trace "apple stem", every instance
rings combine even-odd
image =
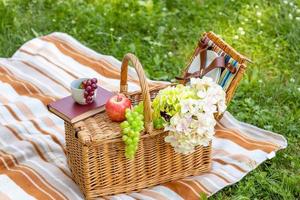
[[[119,102],[123,99],[121,97],[117,96],[117,102]]]

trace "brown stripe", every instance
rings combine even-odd
[[[144,195],[148,196],[156,200],[168,200],[166,197],[157,192],[151,190],[145,189],[144,190],[140,190],[142,191],[138,192]]]
[[[38,154],[44,161],[48,162],[46,158],[45,157],[37,144],[31,140],[27,139],[23,139],[17,132],[15,129],[9,126],[4,126],[7,128],[20,140],[24,140],[30,142],[33,146],[35,150],[36,150]],[[11,114],[17,121],[22,121],[14,111],[7,105],[3,105]],[[44,134],[49,135],[53,135],[41,129],[35,121],[31,120],[30,120],[33,124],[37,130],[38,130]],[[54,141],[58,142],[58,143],[61,147],[64,153],[66,153],[64,147],[59,141],[56,137],[54,138],[53,136]],[[70,176],[63,168],[59,167],[58,167],[64,174],[70,178]],[[50,149],[51,150],[50,146],[48,144],[48,146]],[[28,111],[24,112],[23,110],[24,115],[26,112]]]
[[[49,36],[45,36],[41,38],[41,39],[45,41],[53,43],[64,55],[71,57],[78,62],[93,69],[103,76],[109,78],[116,79],[120,79],[120,74],[121,73],[116,70],[114,70],[112,65],[108,63],[104,62],[104,60],[96,60],[86,56],[87,55],[83,55],[79,52],[66,43],[60,40],[58,41],[55,37]]]
[[[95,59],[83,54],[64,41],[61,40],[53,36],[48,35],[41,38],[41,39],[52,43],[64,54],[70,57],[71,57],[78,62],[86,66],[90,67],[105,77],[115,79],[120,79],[120,74],[121,73],[116,70],[114,70],[114,66],[104,60],[105,59],[97,60]]]
[[[3,157],[1,155],[0,160],[0,167],[2,166],[4,168],[0,168],[2,174],[4,174],[8,176],[11,179],[20,187],[29,194],[34,197],[38,199],[43,199],[47,200],[48,199],[52,199],[52,200],[54,199],[48,196],[48,195],[44,193],[39,189],[33,185],[31,181],[30,182],[27,176],[22,173],[18,170],[17,169],[13,170],[5,167],[6,165],[6,163]],[[32,180],[32,181],[36,181],[33,177]]]
[[[277,147],[271,146],[267,143],[254,141],[255,140],[246,139],[244,138],[240,135],[231,130],[230,131],[226,131],[222,129],[217,129],[216,132],[215,137],[220,138],[227,139],[232,141],[242,147],[248,150],[256,150],[258,149],[263,151],[269,153],[275,150],[276,148]]]
[[[245,140],[253,142],[259,144],[263,146],[265,146],[265,145],[273,147],[275,149],[279,148],[278,147],[278,145],[267,141],[259,141],[247,136],[246,135],[241,133],[241,131],[237,130],[238,129],[230,128],[230,129],[223,126],[222,124],[218,123],[216,128],[219,129],[220,129],[231,132],[236,135],[240,137],[245,139]]]
[[[66,42],[60,39],[53,36],[48,35],[41,38],[42,40],[53,43],[62,53],[72,58],[83,65],[87,66],[91,68],[103,76],[108,78],[120,80],[120,71],[116,70],[115,67],[104,59],[100,60],[97,60],[88,56],[83,54],[79,51],[74,48]],[[139,81],[134,78],[128,74],[128,80],[138,85],[139,85]],[[161,85],[161,83],[150,83],[149,86],[151,87]]]
[[[207,194],[210,194],[211,192],[202,184],[198,181],[191,179],[184,179],[179,181],[189,185],[195,190],[196,190],[199,195],[202,191],[203,192]]]
[[[21,62],[29,67],[33,68],[34,69],[39,72],[39,73],[43,75],[51,80],[65,89],[69,92],[70,92],[70,89],[62,84],[54,78],[50,76],[46,73],[39,69],[39,67],[32,64],[28,62],[24,61],[19,61]]]
[[[55,123],[54,122],[50,117],[42,117],[41,119],[44,121],[47,126],[52,127],[58,132],[62,135],[66,134],[64,133],[64,129],[59,126]]]
[[[37,122],[33,121],[35,120],[30,120],[36,129],[41,132],[41,133],[45,135],[49,135],[54,142],[58,144],[61,148],[61,149],[66,155],[66,152],[63,144],[59,141],[57,137],[49,132],[44,130],[41,128],[40,127]],[[50,150],[52,151],[51,147],[49,146],[51,145],[48,145]]]
[[[43,95],[42,93],[37,87],[30,83],[26,81],[21,81],[17,79],[16,78],[15,76],[11,76],[6,74],[0,74],[0,80],[7,83],[12,86],[17,93],[21,95],[25,95],[31,97],[36,98],[40,100],[45,104],[49,104],[51,102],[55,100],[55,98],[48,95]],[[3,69],[0,65],[0,70]]]
[[[14,80],[13,80],[15,76],[13,75],[2,73],[1,74],[1,79],[2,79],[7,82],[11,82],[14,83],[14,82],[18,83],[17,86],[19,86],[21,90],[21,92],[25,94],[30,93],[30,94],[34,93],[38,93],[40,91],[34,90],[36,89],[30,86],[31,85],[26,86],[22,81]]]
[[[40,157],[46,162],[48,162],[48,161],[41,150],[40,149],[38,145],[33,141],[29,139],[21,138],[18,133],[15,129],[16,128],[11,127],[6,125],[5,127],[9,129],[19,140],[22,140],[30,142],[33,146],[34,148],[37,152]],[[7,107],[9,111],[14,117],[17,121],[21,121],[20,119],[15,113],[9,106],[5,105],[5,107]],[[70,178],[71,178],[67,171],[66,171],[62,168],[57,166],[58,169],[63,173]],[[65,154],[65,150],[62,144],[62,148]],[[37,127],[35,128],[38,128],[38,127],[35,121],[34,123],[35,123]],[[41,131],[42,129],[39,128]],[[32,121],[31,119],[30,121]]]
[[[17,159],[11,154],[7,153],[3,151],[0,151],[0,155],[3,159],[5,163],[9,163],[8,168],[6,168],[5,172],[9,171],[22,172],[28,176],[32,181],[46,192],[54,199],[67,199],[65,195],[62,193],[58,191],[43,177],[36,171],[30,167],[18,163]],[[40,192],[42,192],[41,190],[37,188]]]
[[[11,107],[7,105],[3,105],[11,114],[17,121],[21,121],[21,120],[17,115],[12,109],[13,108],[9,108]]]
[[[217,157],[221,155],[225,155],[225,156],[230,158],[239,162],[244,162],[242,163],[249,164],[256,163],[256,161],[252,159],[245,155],[241,154],[233,154],[229,152],[222,149],[213,149],[212,153],[213,157]]]
[[[10,197],[0,191],[0,199],[3,200],[12,200],[9,198]]]
[[[173,181],[164,184],[162,185],[170,189],[179,195],[184,199],[193,200],[199,200],[199,195],[197,195],[192,191],[190,187],[183,184],[177,181]]]
[[[10,75],[13,75],[12,72],[11,72],[6,68],[0,65],[0,73],[6,74],[6,73]]]
[[[35,120],[30,120],[36,129],[45,135],[49,135],[55,143],[56,143],[61,147],[62,151],[64,151],[66,153],[63,145],[58,139],[56,136],[51,133],[47,131],[42,129]],[[19,102],[15,102],[15,104],[28,119],[30,119],[35,118],[35,117],[29,108],[24,104]],[[45,121],[42,118],[40,119],[43,121]],[[49,147],[51,150],[50,146]]]
[[[223,181],[227,183],[231,183],[232,182],[228,180],[224,177],[219,174],[212,171],[207,172],[210,174],[212,174],[223,180]]]
[[[48,62],[54,65],[63,71],[68,74],[75,79],[79,78],[78,76],[71,72],[66,70],[66,69],[62,67],[55,63],[45,56],[39,53],[33,53],[28,51],[24,49],[19,49],[19,51],[32,56],[37,56],[41,57]]]
[[[231,163],[226,162],[218,158],[213,158],[212,160],[219,163],[223,165],[229,165],[242,172],[242,173],[246,173],[247,171],[238,166],[238,165]]]
[[[43,154],[39,148],[37,144],[35,144],[32,140],[24,138],[24,139],[21,137],[20,136],[16,130],[15,129],[15,128],[5,125],[4,127],[5,127],[12,133],[20,140],[26,141],[31,143],[38,154],[41,158],[43,160],[47,162],[47,161]]]
[[[68,199],[67,198],[64,194],[59,191],[44,178],[41,174],[31,167],[23,164],[20,164],[17,159],[14,155],[3,151],[4,150],[0,150],[0,153],[8,155],[14,162],[14,163],[18,165],[19,167],[24,168],[35,173],[37,177],[41,179],[48,184],[48,187],[52,189],[51,190],[61,195],[64,199]]]

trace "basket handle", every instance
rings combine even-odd
[[[120,93],[125,93],[125,95],[128,91],[128,86],[127,82],[128,74],[128,65],[130,60],[138,75],[139,81],[141,88],[142,96],[144,107],[144,126],[146,133],[152,134],[151,133],[153,129],[152,116],[151,105],[151,101],[150,97],[149,88],[145,74],[141,64],[138,59],[134,54],[129,53],[124,56],[124,57],[122,61],[121,70],[120,91]]]

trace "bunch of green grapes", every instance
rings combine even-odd
[[[164,121],[163,117],[160,117],[155,119],[154,117],[153,124],[155,129],[160,129],[164,128],[165,119]]]
[[[122,134],[123,134],[122,138],[125,143],[126,147],[125,148],[125,154],[126,158],[131,159],[133,159],[138,148],[138,144],[140,137],[140,133],[144,128],[144,127],[143,104],[141,103],[133,107],[133,109],[127,109],[126,112],[126,121],[122,122],[121,124]]]

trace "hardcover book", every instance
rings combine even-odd
[[[87,118],[101,112],[105,110],[105,105],[109,98],[115,95],[115,93],[109,91],[101,87],[97,87],[97,94],[95,99],[93,103],[85,105],[81,105],[77,103],[73,100],[72,96],[68,96],[66,97],[51,103],[47,106],[49,111],[53,113],[64,120],[72,124]]]

